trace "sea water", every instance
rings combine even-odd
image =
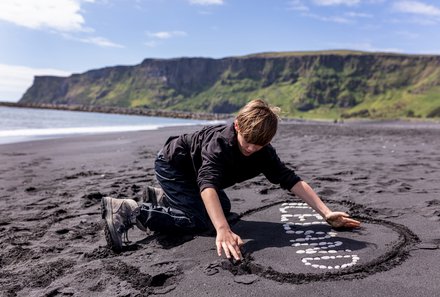
[[[111,114],[88,112],[82,112],[44,109],[37,109],[6,107],[0,107],[0,144],[10,143],[67,136],[72,135],[101,133],[148,130],[153,130],[162,127],[189,125],[202,125],[219,123],[222,121],[209,121],[143,116]]]

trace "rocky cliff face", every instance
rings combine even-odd
[[[282,107],[286,115],[313,117],[365,116],[374,117],[419,116],[437,116],[440,105],[440,56],[424,56],[347,52],[318,52],[316,53],[271,53],[220,59],[199,58],[147,59],[137,66],[118,66],[94,70],[64,78],[44,76],[36,77],[33,84],[19,102],[24,103],[85,104],[105,106],[140,107],[189,111],[228,113],[236,111],[250,99],[257,97],[264,98],[270,102]]]

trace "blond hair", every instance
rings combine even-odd
[[[280,108],[270,106],[264,101],[260,99],[255,99],[246,104],[239,112],[235,120],[240,133],[248,143],[264,146],[270,142],[276,133],[278,124]]]

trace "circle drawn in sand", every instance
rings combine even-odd
[[[245,274],[254,274],[280,282],[299,283],[318,281],[361,278],[382,271],[388,270],[403,262],[407,257],[409,248],[418,242],[418,238],[406,227],[395,223],[370,217],[366,215],[371,209],[366,210],[363,206],[346,201],[340,202],[326,201],[330,208],[348,212],[363,223],[361,228],[350,230],[334,230],[324,221],[322,217],[304,203],[300,202],[289,202],[272,204],[264,207],[248,211],[240,216],[240,220],[234,225],[234,231],[241,235],[246,242],[244,248],[245,259],[238,266],[225,261],[222,266],[236,275]]]

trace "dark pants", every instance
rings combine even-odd
[[[140,208],[141,212],[138,218],[143,225],[154,231],[170,232],[183,231],[195,232],[208,230],[212,228],[212,224],[206,211],[195,177],[189,174],[185,174],[171,165],[165,160],[160,151],[155,162],[155,169],[156,177],[165,194],[164,200],[162,206],[156,206],[149,203],[143,203]],[[230,214],[231,206],[230,201],[226,194],[222,189],[217,192],[223,210],[226,216]]]

